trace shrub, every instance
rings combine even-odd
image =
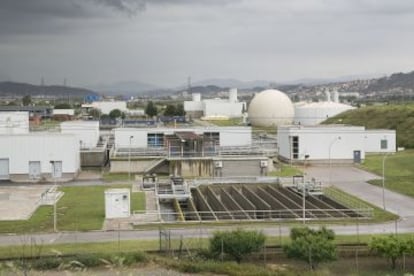
[[[248,231],[240,229],[236,229],[238,230],[227,232],[216,232],[210,240],[210,250],[213,255],[217,257],[224,253],[232,257],[238,263],[240,263],[244,256],[257,251],[261,249],[264,245],[265,240],[265,236],[263,233],[255,231]]]
[[[59,257],[42,257],[44,258],[35,259],[31,261],[31,266],[33,269],[40,270],[49,270],[58,268],[62,263],[64,261]]]
[[[333,242],[335,236],[333,231],[329,230],[324,227],[319,230],[314,230],[307,227],[305,228],[292,228],[290,235],[291,239],[291,243],[285,246],[284,250],[287,254],[289,258],[294,258],[306,261],[310,266],[313,270],[320,262],[324,262],[331,261],[336,259],[336,248]]]

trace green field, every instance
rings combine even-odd
[[[57,205],[57,229],[61,231],[81,231],[98,230],[102,228],[105,215],[104,198],[104,191],[111,186],[90,186],[82,187],[76,186],[74,187],[61,187],[60,190],[64,192],[64,196],[59,201]],[[30,219],[26,221],[0,221],[0,233],[24,233],[47,232],[53,231],[53,206],[42,206],[38,208]],[[131,193],[131,210],[145,210],[145,195],[142,191],[135,193]],[[129,188],[130,186],[126,185],[115,186],[117,188]]]
[[[403,194],[414,197],[414,150],[407,150],[391,155],[387,155],[385,161],[385,186],[386,188]],[[382,169],[384,155],[368,155],[363,165],[365,169],[381,176],[383,172]],[[378,186],[382,186],[382,180],[372,180],[368,182]]]
[[[400,104],[402,105],[392,104],[394,105],[370,106],[348,111],[326,120],[324,123],[330,124],[334,123],[355,125],[364,126],[368,129],[392,129],[396,130],[397,136],[397,144],[399,147],[414,148],[414,104]]]
[[[303,173],[298,166],[291,166],[286,164],[280,163],[277,165],[280,166],[280,170],[278,170],[272,171],[267,174],[267,176],[288,177],[298,175],[303,175]]]

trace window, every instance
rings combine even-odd
[[[388,143],[386,142],[389,142],[385,139],[383,139],[380,141],[380,145],[381,149],[387,149],[388,147]]]
[[[292,139],[292,159],[298,159],[299,153],[299,137],[297,136],[293,136]]]
[[[205,137],[209,139],[214,141],[215,143],[215,144],[219,145],[220,141],[220,133],[218,132],[204,132],[203,135],[203,137]]]
[[[148,133],[147,136],[147,143],[148,147],[163,147],[164,145],[164,134],[160,133]]]

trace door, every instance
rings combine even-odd
[[[52,177],[55,178],[61,178],[62,176],[62,161],[52,161]]]
[[[357,150],[356,149],[353,153],[354,164],[355,163],[361,163],[361,151]]]
[[[29,178],[32,179],[39,179],[41,175],[41,165],[40,161],[29,161]]]
[[[6,180],[10,178],[9,175],[9,159],[0,159],[0,180]]]

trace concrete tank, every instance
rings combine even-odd
[[[193,93],[192,96],[192,100],[196,102],[200,102],[201,100],[201,94],[199,93]]]
[[[232,102],[233,103],[238,101],[237,96],[238,91],[237,88],[233,88],[229,90],[229,102]]]

